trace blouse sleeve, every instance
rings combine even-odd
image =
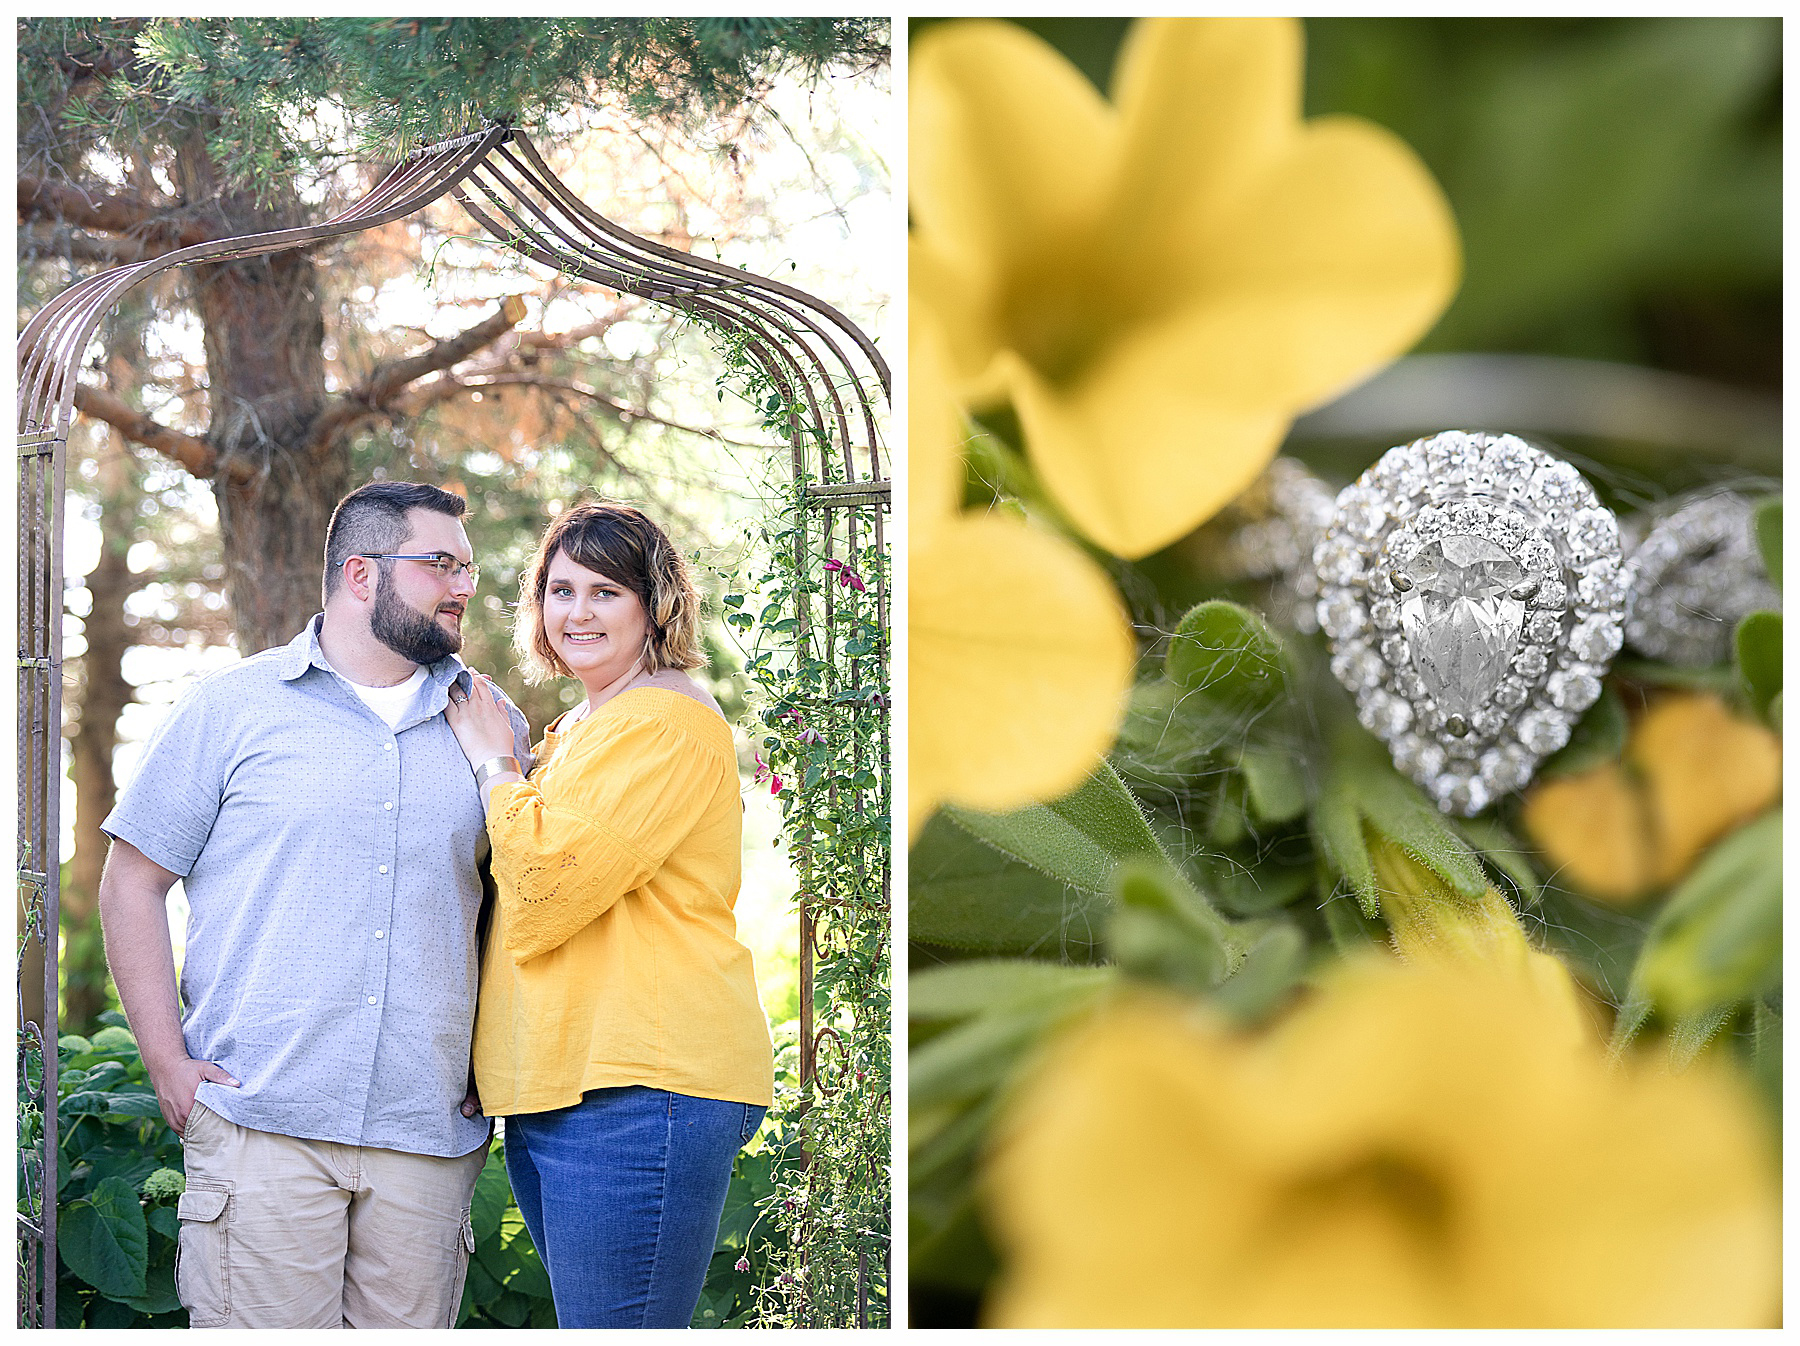
[[[701,819],[721,788],[736,788],[732,763],[678,724],[647,715],[615,718],[566,743],[547,790],[532,780],[496,786],[489,796],[488,830],[503,917],[503,942],[517,964],[555,949],[652,876]]]

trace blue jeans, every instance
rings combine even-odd
[[[559,1328],[687,1328],[694,1313],[713,1252],[735,1155],[754,1133],[766,1110],[759,1105],[698,1098],[640,1086],[590,1090],[578,1105],[505,1118],[505,1160],[515,1199],[550,1277]]]

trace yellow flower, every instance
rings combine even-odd
[[[992,1325],[1015,1327],[1496,1327],[1773,1326],[1779,1313],[1780,1226],[1770,1141],[1739,1081],[1711,1059],[1678,1076],[1634,1061],[1610,1070],[1595,1039],[1568,1040],[1559,1009],[1514,973],[1475,961],[1428,959],[1409,965],[1379,955],[1349,961],[1300,1009],[1264,1036],[1244,1037],[1172,999],[1121,999],[1057,1044],[1005,1114],[986,1168],[987,1211],[1004,1267],[987,1307]]]
[[[1683,692],[1661,696],[1633,726],[1622,763],[1606,763],[1581,774],[1542,782],[1527,794],[1522,817],[1525,830],[1544,852],[1551,867],[1578,890],[1597,899],[1624,906],[1679,881],[1713,842],[1768,809],[1780,795],[1780,740],[1760,725],[1734,716],[1722,700],[1712,694]]]
[[[912,513],[909,553],[909,820],[913,835],[944,801],[997,812],[1065,793],[1079,783],[1113,742],[1129,688],[1135,646],[1120,602],[1105,574],[1069,543],[1008,516],[960,513],[960,418],[947,393],[930,324],[914,321],[910,338],[909,448]]]
[[[1012,401],[1038,478],[1081,532],[1121,557],[1137,558],[1184,536],[1240,492],[1272,458],[1294,414],[1360,381],[1427,331],[1453,293],[1461,266],[1454,224],[1441,193],[1411,151],[1391,134],[1355,118],[1301,119],[1301,26],[1278,18],[1137,21],[1118,59],[1110,103],[1048,46],[1018,26],[986,20],[945,24],[924,34],[912,50],[910,153],[915,298],[941,321],[958,390],[976,406]]]

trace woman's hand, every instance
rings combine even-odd
[[[472,671],[472,691],[465,697],[454,683],[450,689],[450,702],[445,711],[446,718],[472,768],[477,767],[496,756],[516,755],[516,748],[513,727],[506,707],[489,679]]]

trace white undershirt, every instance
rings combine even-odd
[[[426,679],[426,668],[419,664],[407,680],[391,686],[375,687],[359,684],[333,668],[334,672],[381,718],[392,728],[397,728],[400,720],[410,706],[415,695]]]

